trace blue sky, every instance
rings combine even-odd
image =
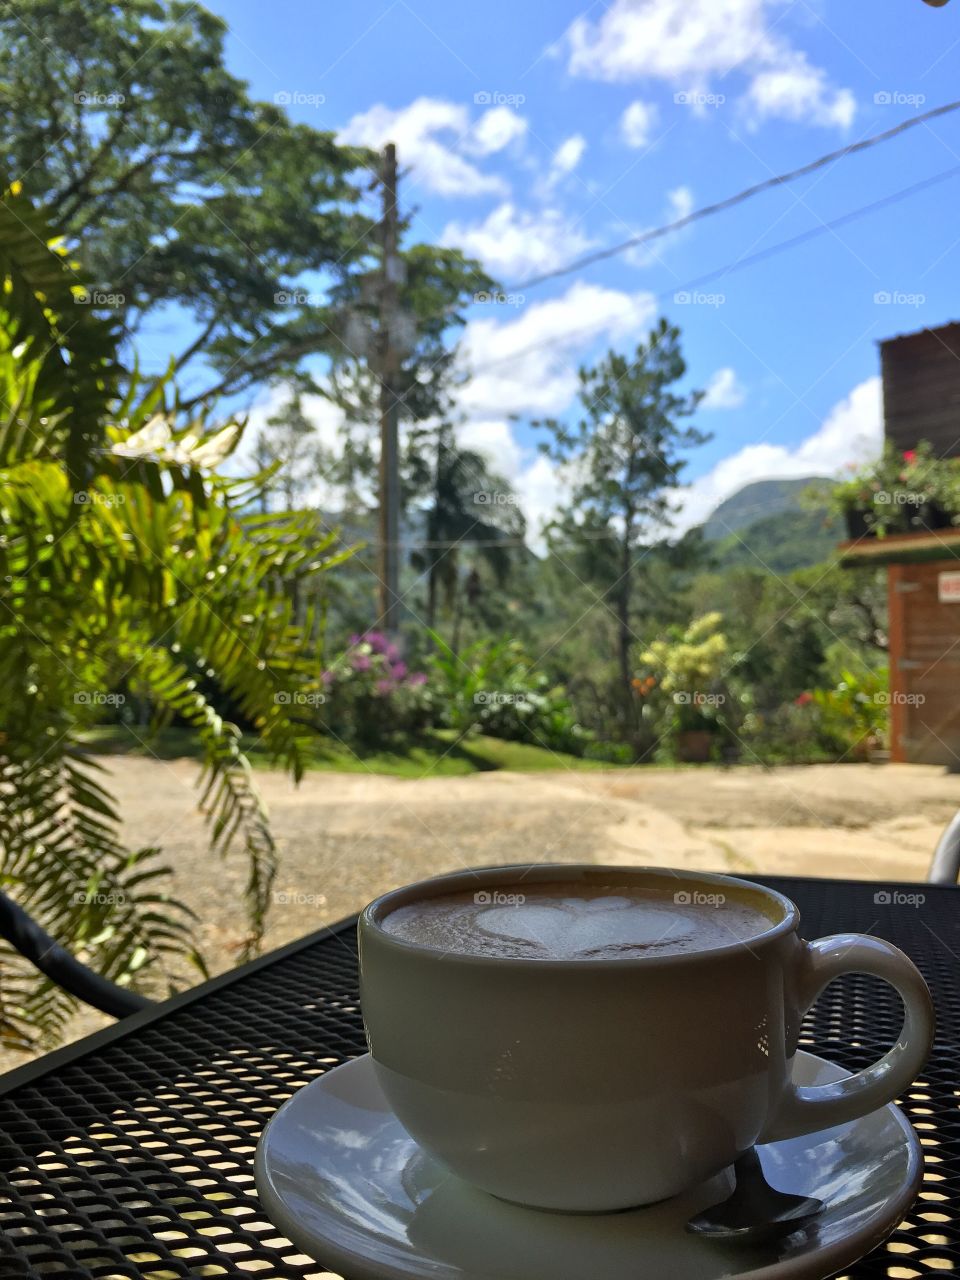
[[[585,8],[566,0],[455,5],[434,0],[354,0],[338,7],[297,0],[214,0],[209,6],[229,23],[227,63],[262,99],[288,93],[292,117],[367,144],[395,139],[403,168],[402,204],[416,207],[415,238],[461,245],[507,285],[633,235],[951,99],[960,49],[960,1],[937,10],[914,0],[620,0]],[[876,447],[880,428],[877,340],[956,318],[958,177],[764,262],[706,284],[686,303],[675,297],[685,283],[960,163],[960,111],[654,244],[527,291],[505,304],[478,303],[465,338],[465,358],[483,370],[465,396],[468,439],[489,449],[520,490],[535,520],[563,497],[556,476],[533,448],[531,432],[510,417],[571,410],[576,366],[612,345],[630,350],[660,310],[682,326],[691,384],[711,389],[699,421],[715,438],[690,459],[687,521],[751,478],[830,471]],[[325,432],[337,430],[328,408],[312,406]]]

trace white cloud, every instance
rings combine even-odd
[[[620,121],[621,134],[627,145],[633,148],[641,148],[648,145],[659,118],[659,111],[655,104],[636,100],[625,109]]]
[[[510,415],[558,415],[571,406],[579,386],[576,369],[580,354],[592,343],[601,339],[613,344],[634,344],[657,315],[656,299],[647,292],[629,293],[577,281],[557,298],[527,306],[521,313],[511,313],[507,307],[490,306],[491,315],[469,320],[460,345],[464,367],[478,370],[457,397],[466,420],[456,429],[463,444],[488,454],[494,468],[509,480],[520,497],[528,525],[530,546],[542,550],[541,527],[565,501],[566,490],[558,469],[533,446],[518,442]],[[302,409],[317,428],[319,442],[336,452],[343,441],[343,413],[322,396],[303,396]],[[274,387],[250,412],[244,455],[250,458],[256,433],[287,399],[286,390]],[[306,499],[330,511],[340,506],[340,494],[320,485]]]
[[[646,291],[632,294],[578,281],[558,298],[528,306],[517,318],[505,321],[485,317],[469,321],[461,345],[464,367],[477,371],[462,390],[458,400],[471,419],[501,418],[513,413],[538,415],[561,413],[573,399],[578,385],[576,370],[577,354],[598,337],[613,343],[638,340],[643,329],[654,319],[658,308],[655,297]],[[490,311],[507,310],[491,306]]]
[[[504,195],[509,189],[505,180],[496,175],[483,173],[462,153],[474,150],[484,154],[500,148],[516,134],[516,126],[498,113],[509,108],[498,108],[485,112],[477,126],[472,126],[468,110],[464,105],[422,96],[403,109],[393,110],[380,103],[354,116],[340,132],[339,141],[346,144],[382,148],[388,140],[396,143],[401,163],[412,168],[414,182],[440,195],[459,196],[490,193]]]
[[[462,344],[465,367],[478,370],[461,392],[458,400],[468,419],[457,431],[463,442],[489,455],[494,467],[510,481],[521,501],[528,528],[528,544],[539,552],[543,550],[542,526],[567,502],[568,488],[558,467],[533,447],[518,443],[509,415],[558,415],[571,406],[579,386],[576,370],[579,355],[590,343],[602,338],[614,344],[636,342],[657,313],[656,301],[650,293],[632,294],[577,282],[561,297],[526,307],[522,314],[508,320],[481,319],[469,321]]]
[[[572,23],[566,37],[570,73],[613,82],[629,82],[645,78],[661,79],[679,91],[704,93],[715,83],[725,84],[731,72],[747,79],[747,105],[755,117],[777,117],[825,125],[849,125],[856,107],[851,92],[831,85],[824,70],[811,64],[805,54],[790,43],[774,13],[780,0],[646,0],[615,0],[595,23],[581,16]]]
[[[564,508],[569,505],[569,483],[563,479],[558,466],[539,453],[517,478],[515,485],[527,523],[527,542],[535,552],[541,553],[546,550],[543,534],[544,526]]]
[[[505,106],[497,106],[485,111],[474,126],[466,143],[472,151],[482,155],[486,155],[501,151],[513,141],[527,133],[527,121]]]
[[[701,523],[719,503],[749,483],[762,479],[836,475],[849,463],[857,464],[878,454],[882,446],[883,432],[880,378],[874,377],[861,383],[831,410],[819,428],[794,448],[766,443],[749,445],[717,463],[712,469],[676,495],[683,509],[674,527],[679,531]]]
[[[316,443],[337,454],[343,446],[345,422],[343,411],[324,396],[306,394],[301,397],[301,408],[316,430]],[[289,392],[284,386],[274,386],[250,409],[241,449],[245,475],[254,468],[253,452],[258,434],[266,427],[267,421],[289,402]],[[327,510],[336,510],[342,498],[335,488],[320,482],[304,497],[305,502]]]
[[[509,282],[548,270],[580,255],[595,243],[557,209],[547,209],[538,213],[520,211],[512,202],[507,201],[494,208],[483,222],[475,224],[450,222],[439,237],[442,244],[459,248],[467,255],[479,258],[491,273]]]
[[[308,394],[301,397],[301,405],[305,414],[317,430],[317,442],[327,447],[333,447],[338,441],[343,427],[344,417],[342,410],[325,397]],[[267,421],[289,402],[289,390],[281,386],[273,386],[263,396],[250,410],[244,438],[244,445],[252,447],[260,430],[265,428]]]
[[[552,174],[556,177],[563,176],[572,172],[577,166],[582,158],[587,146],[586,139],[580,134],[573,134],[562,143],[553,156],[551,166]]]
[[[824,70],[811,66],[801,55],[794,63],[762,72],[754,77],[747,92],[747,102],[756,118],[776,117],[796,122],[811,122],[823,125],[847,128],[852,123],[856,110],[856,103],[852,92],[846,89],[830,91]]]
[[[533,447],[518,442],[510,415],[558,415],[571,407],[579,385],[574,368],[579,352],[601,337],[614,344],[637,340],[656,314],[656,300],[648,293],[630,294],[577,282],[560,298],[532,306],[510,321],[470,320],[462,344],[466,365],[478,367],[477,375],[464,387],[458,400],[468,419],[457,428],[461,443],[484,453],[518,493],[528,524],[528,543],[538,551],[543,549],[542,526],[568,502],[568,487],[558,467]],[[754,480],[837,475],[849,464],[858,464],[879,454],[883,438],[880,378],[873,377],[859,384],[829,412],[818,429],[794,447],[765,443],[749,445],[716,463],[713,468],[674,495],[682,508],[673,528],[674,535],[703,521],[723,500]],[[317,429],[320,442],[334,449],[343,441],[342,412],[321,396],[304,396],[301,404]],[[277,387],[250,411],[243,458],[249,460],[257,431],[285,400],[287,392]],[[708,383],[723,400],[741,388],[733,370],[724,367]],[[307,498],[322,508],[336,509],[339,499],[335,491],[319,488]],[[488,369],[479,367],[494,359],[499,362]]]
[[[524,458],[524,451],[515,439],[509,423],[505,419],[493,420],[471,420],[457,427],[457,436],[462,445],[485,455],[496,472],[512,482],[522,473]]]
[[[458,427],[458,438],[463,445],[486,455],[496,473],[504,477],[517,495],[527,523],[526,543],[539,554],[545,551],[544,526],[566,503],[569,487],[557,466],[533,447],[521,447],[516,439],[512,424],[505,419],[468,422]]]
[[[746,391],[732,368],[726,367],[717,370],[705,388],[705,395],[701,405],[702,409],[713,410],[734,409],[742,406],[746,398]]]

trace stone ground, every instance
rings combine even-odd
[[[762,872],[874,880],[882,883],[924,878],[937,837],[960,804],[960,777],[931,766],[849,764],[763,770],[754,767],[622,770],[528,774],[489,772],[458,778],[403,779],[372,775],[312,773],[296,788],[281,774],[258,770],[256,777],[270,809],[281,858],[265,946],[277,946],[353,912],[382,891],[419,878],[473,865],[541,860],[677,866],[746,874]],[[195,761],[112,757],[106,760],[133,847],[159,843],[174,871],[173,891],[200,917],[199,938],[212,973],[234,967],[245,932],[241,902],[246,869],[239,849],[223,862],[208,855],[203,821],[196,811]],[[86,1012],[71,1025],[71,1038],[90,1032],[106,1020]],[[17,1064],[23,1057],[0,1055],[0,1070]]]

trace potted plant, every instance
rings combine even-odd
[[[938,459],[929,443],[921,442],[915,450],[900,452],[888,443],[878,459],[834,486],[828,496],[830,506],[844,517],[850,539],[857,540],[868,536],[883,537],[889,534],[925,531],[947,527],[956,519],[960,521],[960,464],[956,459]]]
[[[730,663],[729,643],[721,628],[723,615],[713,612],[694,619],[686,628],[672,627],[666,638],[653,641],[639,656],[647,674],[634,680],[634,688],[642,696],[647,696],[656,688],[659,710],[658,731],[662,740],[671,744],[677,758],[685,763],[705,763],[712,757],[728,697],[723,680]]]

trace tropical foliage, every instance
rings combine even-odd
[[[566,690],[543,669],[518,641],[509,638],[479,640],[458,654],[436,635],[437,652],[432,661],[446,723],[464,733],[476,729],[489,735],[545,747],[551,750],[582,754],[592,737],[582,728]]]
[[[284,695],[308,686],[314,669],[305,656],[312,628],[295,626],[286,584],[315,575],[343,557],[331,536],[319,543],[303,536],[308,516],[252,513],[263,478],[230,479],[216,470],[240,439],[240,424],[213,429],[204,417],[185,418],[168,379],[147,383],[120,367],[117,327],[74,301],[83,284],[69,255],[15,186],[0,202],[0,394],[4,411],[0,424],[0,679],[3,688],[0,769],[5,802],[0,829],[0,868],[5,889],[61,942],[115,981],[155,990],[176,955],[193,955],[189,905],[168,900],[157,849],[126,850],[107,780],[82,749],[83,730],[133,697],[150,708],[156,725],[175,719],[194,728],[205,755],[200,795],[215,852],[241,843],[248,859],[249,950],[260,941],[276,850],[234,724],[223,718],[219,703],[235,706],[275,758],[297,777],[302,769],[303,730]],[[0,1036],[19,1045],[54,1037],[72,1007],[69,998],[35,977],[5,948],[0,989]]]

